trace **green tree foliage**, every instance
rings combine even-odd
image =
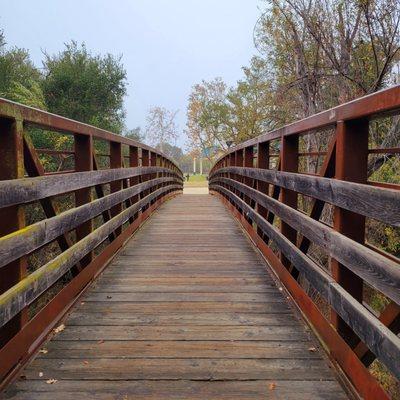
[[[114,132],[121,133],[124,126],[123,100],[126,93],[126,73],[121,62],[121,57],[115,57],[110,54],[103,56],[91,54],[83,43],[80,47],[73,41],[65,45],[65,49],[56,55],[45,55],[44,66],[44,78],[42,84],[44,95],[49,111]]]
[[[41,76],[39,72],[33,64],[26,50],[14,47],[10,49],[6,49],[6,42],[3,34],[0,30],[0,96],[26,105],[42,109],[46,109],[46,105],[40,83]]]

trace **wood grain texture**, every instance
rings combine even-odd
[[[269,267],[219,201],[210,195],[182,195],[164,204],[127,244],[118,256],[78,304],[65,322],[66,328],[45,345],[47,353],[42,353],[21,373],[25,378],[12,385],[5,394],[7,399],[74,399],[78,397],[88,399],[257,399],[262,398],[309,399],[343,399],[347,398],[311,332],[301,321],[267,271]],[[44,383],[48,379],[58,379],[53,385]]]
[[[238,191],[242,192],[267,208],[270,209],[284,221],[307,237],[330,255],[339,261],[352,271],[374,287],[399,304],[400,304],[400,270],[397,263],[368,248],[325,225],[284,204],[241,183],[228,178],[216,178],[216,183],[219,182],[225,184]]]
[[[127,179],[141,175],[159,172],[167,172],[175,176],[180,180],[182,179],[178,174],[168,169],[160,167],[134,167],[130,168],[119,168],[103,170],[71,173],[9,180],[0,181],[0,208],[18,204],[30,203],[47,197],[54,196],[97,185],[108,183],[122,179]]]
[[[396,226],[400,226],[400,192],[395,190],[381,188],[363,184],[356,183],[316,176],[312,176],[299,173],[287,172],[273,170],[254,168],[232,167],[220,168],[216,173],[220,174],[232,172],[238,175],[255,179],[269,183],[313,197],[354,212],[373,218],[377,219],[385,223]]]

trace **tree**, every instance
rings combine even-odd
[[[204,81],[194,86],[190,95],[187,113],[187,133],[191,150],[201,154],[205,154],[211,160],[220,149],[226,150],[230,143],[236,144],[272,129],[275,125],[271,115],[274,111],[274,106],[272,102],[272,85],[268,71],[268,65],[264,60],[254,57],[251,61],[250,66],[243,68],[244,78],[238,81],[234,87],[228,88],[220,77],[208,82]]]
[[[43,90],[49,111],[117,133],[121,133],[124,126],[124,120],[123,99],[126,93],[126,73],[121,62],[121,57],[115,57],[110,54],[104,56],[93,55],[87,50],[85,44],[79,45],[73,41],[65,45],[65,49],[58,54],[51,56],[45,53],[44,69]]]
[[[42,109],[46,109],[45,100],[40,86],[41,74],[33,64],[26,50],[15,47],[7,50],[4,36],[2,31],[0,31],[0,96],[26,105]]]
[[[127,130],[125,131],[124,136],[126,136],[126,137],[139,142],[143,142],[145,138],[145,135],[143,134],[140,126],[137,127],[129,130]]]
[[[146,120],[147,123],[146,128],[146,137],[152,145],[156,146],[159,145],[162,152],[165,143],[175,143],[178,136],[177,130],[177,126],[175,120],[178,111],[174,111],[168,110],[164,107],[154,106],[149,111]]]

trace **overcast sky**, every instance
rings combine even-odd
[[[88,49],[95,53],[110,53],[122,56],[128,79],[128,94],[125,100],[128,127],[145,126],[146,113],[150,106],[157,105],[178,111],[178,120],[180,131],[185,128],[187,99],[192,86],[202,80],[220,76],[230,85],[242,76],[241,66],[245,65],[256,52],[253,45],[253,27],[260,13],[263,1],[255,0],[69,0],[0,0],[0,29],[4,29],[7,44],[28,49],[35,64],[41,66],[43,49],[52,54],[61,50],[64,43],[73,40],[86,43]],[[184,146],[185,140],[182,132],[178,144]]]

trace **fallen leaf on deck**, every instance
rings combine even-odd
[[[39,377],[43,377],[43,372],[39,372]]]
[[[44,348],[40,350],[39,353],[46,354],[48,353],[48,350]]]
[[[90,363],[86,360],[82,362],[86,365],[87,365]]]
[[[269,386],[269,390],[274,390],[276,387],[276,383],[270,383]]]
[[[59,380],[55,379],[49,379],[45,382],[48,384],[53,384],[57,382]]]
[[[105,343],[104,342],[104,340],[100,340],[96,343],[101,344]]]
[[[54,330],[55,333],[59,333],[63,331],[65,329],[65,325],[63,324],[60,325],[56,328]]]
[[[316,348],[315,347],[311,347],[307,349],[311,352],[315,352],[316,350]]]

